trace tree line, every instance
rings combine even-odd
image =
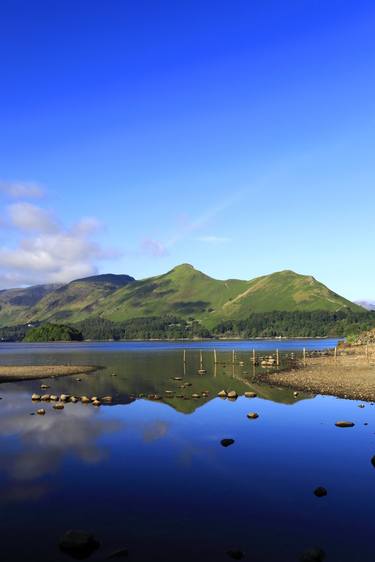
[[[241,320],[226,320],[219,323],[210,330],[193,319],[186,320],[176,316],[150,317],[141,317],[119,322],[115,322],[99,317],[87,319],[77,323],[63,325],[47,323],[30,326],[26,325],[0,328],[0,341],[70,341],[93,340],[167,339],[226,338],[285,337],[314,337],[337,336],[341,337],[350,336],[375,328],[375,311],[355,312],[346,310],[335,312],[318,311],[308,312],[285,312],[279,311],[263,313],[252,313],[248,318]]]

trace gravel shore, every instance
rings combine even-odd
[[[316,394],[331,395],[344,398],[371,401],[375,401],[375,345],[370,346],[356,346],[338,351],[337,357],[327,356],[307,358],[305,366],[301,363],[299,367],[288,371],[272,372],[264,372],[257,377],[260,382],[288,388],[298,391],[310,392]]]
[[[12,366],[2,365],[0,368],[0,382],[4,382],[34,379],[45,378],[88,373],[97,370],[99,367],[80,365],[52,365]]]

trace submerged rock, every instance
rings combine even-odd
[[[234,444],[235,440],[230,438],[225,438],[220,441],[222,442],[220,442],[223,447],[227,447],[233,444]]]
[[[40,388],[43,390],[46,390],[50,387],[46,384],[41,384]]]
[[[36,413],[39,415],[41,415],[41,416],[45,415],[46,411],[45,409],[41,408],[42,409],[38,409]]]
[[[105,396],[100,400],[103,402],[108,403],[112,403],[113,401],[113,400],[112,396]],[[139,397],[142,397],[140,394]]]
[[[325,558],[325,553],[322,549],[318,548],[312,548],[303,552],[299,559],[300,562],[323,562]]]
[[[323,487],[318,487],[314,490],[314,494],[315,496],[320,498],[321,497],[327,496],[327,490]]]
[[[374,468],[375,468],[375,454],[371,459],[371,463]]]
[[[257,419],[259,416],[260,415],[255,412],[251,412],[247,414],[247,418],[252,419]]]
[[[334,424],[338,427],[344,428],[353,427],[355,424],[353,422],[349,421],[338,421]]]
[[[60,540],[59,546],[62,551],[77,559],[83,559],[89,557],[93,552],[99,548],[100,544],[91,533],[80,530],[68,530]]]

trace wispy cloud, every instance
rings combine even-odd
[[[35,182],[31,182],[11,181],[0,180],[0,194],[4,194],[8,197],[15,199],[28,199],[41,198],[45,195],[45,191],[44,187],[40,184]]]
[[[223,237],[214,235],[207,235],[205,236],[201,236],[196,238],[197,241],[212,244],[220,244],[230,242],[231,239],[227,237]]]
[[[141,243],[140,248],[140,254],[145,255],[152,257],[163,257],[168,255],[168,251],[165,245],[159,241],[154,239],[149,238],[145,238]]]

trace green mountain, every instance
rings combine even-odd
[[[0,310],[0,325],[23,323],[35,321],[76,322],[91,317],[100,317],[114,321],[121,321],[139,317],[173,315],[187,319],[192,318],[199,320],[207,327],[211,327],[223,320],[230,319],[237,320],[246,318],[253,312],[290,311],[308,311],[321,310],[333,312],[341,310],[364,311],[362,307],[349,301],[332,291],[312,277],[298,274],[288,270],[274,273],[248,281],[232,279],[226,280],[216,280],[197,270],[189,264],[183,264],[162,275],[138,281],[128,275],[101,275],[80,279],[40,294],[40,298],[31,299],[28,306],[18,307],[5,295],[11,291],[3,291],[3,298],[7,303],[6,308]]]

